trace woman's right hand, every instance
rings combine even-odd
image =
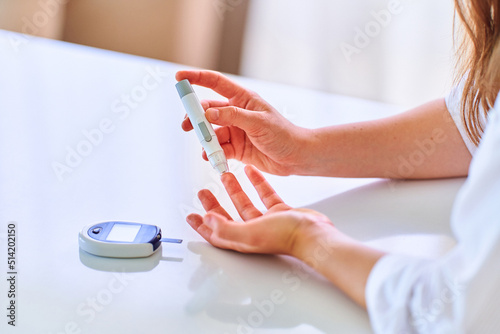
[[[255,166],[260,170],[277,175],[285,175],[296,174],[306,168],[303,164],[309,160],[304,156],[309,151],[303,147],[310,137],[309,130],[296,126],[286,119],[275,109],[257,94],[240,86],[218,72],[208,71],[180,71],[175,75],[178,81],[188,79],[191,84],[203,86],[213,90],[228,99],[228,101],[202,101],[202,105],[206,112],[206,117],[209,122],[220,126],[216,131],[218,139],[228,159],[236,159]],[[187,115],[182,124],[182,128],[186,131],[194,129]],[[207,159],[204,152],[203,157]]]

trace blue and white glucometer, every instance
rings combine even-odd
[[[162,238],[161,230],[158,226],[136,223],[117,221],[109,221],[86,226],[79,232],[79,244],[80,248],[87,252],[98,256],[120,258],[137,258],[150,256],[160,248],[162,242],[177,243],[181,243],[183,240],[177,239]]]

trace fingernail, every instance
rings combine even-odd
[[[220,110],[211,108],[207,110],[207,114],[206,115],[208,120],[212,122],[217,121],[219,118],[219,111]]]

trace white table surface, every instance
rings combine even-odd
[[[194,135],[184,133],[180,127],[184,112],[175,88],[174,72],[186,67],[160,61],[0,31],[0,241],[0,277],[8,276],[6,238],[8,222],[17,223],[17,327],[8,326],[6,317],[7,285],[5,278],[0,279],[1,333],[225,333],[371,333],[367,314],[321,277],[297,261],[288,257],[244,255],[211,247],[184,222],[189,212],[204,212],[195,196],[198,189],[209,188],[216,193],[224,205],[231,207],[216,174],[201,157],[201,148]],[[453,245],[448,221],[454,198],[463,179],[427,181],[391,182],[383,180],[269,176],[269,180],[286,202],[294,206],[307,206],[327,214],[340,229],[377,247],[424,256],[439,256]],[[312,127],[383,117],[401,111],[397,108],[374,102],[338,96],[239,77],[234,77],[238,82],[258,92],[296,124]],[[77,234],[84,225],[107,220],[137,221],[161,226],[164,236],[185,239],[181,245],[164,245],[161,253],[145,259],[125,260],[98,258],[79,250]],[[73,167],[58,178],[53,168],[54,162],[64,164],[69,151],[78,149],[86,154],[80,161],[72,160]],[[232,162],[230,166],[253,198],[257,198],[243,174],[241,164]],[[215,97],[209,90],[196,88],[201,98]],[[94,144],[89,145],[85,133],[94,133]],[[99,136],[92,130],[101,127],[108,131]],[[280,301],[271,301],[277,293]]]

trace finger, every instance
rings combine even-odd
[[[210,108],[212,108],[225,107],[230,105],[228,101],[210,100],[202,100],[200,103],[205,111]]]
[[[209,122],[222,126],[235,126],[247,132],[253,133],[261,130],[264,125],[265,120],[262,112],[246,110],[235,106],[226,106],[228,107],[211,108],[207,109],[205,116]]]
[[[221,180],[225,188],[237,210],[240,216],[243,220],[247,220],[261,216],[262,214],[253,204],[243,190],[233,174],[231,173],[225,173],[221,176]]]
[[[289,254],[292,253],[295,236],[294,231],[297,226],[290,217],[279,215],[272,215],[262,216],[251,220],[247,223],[242,224],[231,221],[220,215],[210,213],[203,217],[203,226],[211,233],[208,241],[213,245],[220,248],[230,249],[245,253]]]
[[[205,111],[210,108],[226,107],[230,104],[226,101],[210,100],[202,100],[200,103]],[[183,130],[187,132],[188,131],[192,130],[193,128],[192,124],[189,118],[186,113],[183,121],[181,125]]]
[[[221,144],[221,147],[225,153],[226,159],[237,159],[236,155],[236,151],[232,143],[223,143],[225,144]],[[202,154],[202,158],[206,161],[208,161],[208,157],[205,151],[203,149]]]
[[[187,223],[196,231],[207,241],[211,244],[211,239],[212,231],[208,226],[208,225],[203,224],[203,217],[197,214],[191,214],[186,217],[186,219]]]
[[[242,160],[243,149],[237,149],[236,145],[242,146],[242,143],[245,143],[245,137],[246,135],[244,131],[240,129],[236,128],[223,127],[219,127],[215,129],[216,135],[221,146],[224,151],[225,155],[227,159],[233,159]],[[203,149],[202,154],[202,158],[207,161],[209,161],[205,151]]]
[[[240,129],[225,127],[219,127],[215,129],[215,132],[222,149],[224,150],[225,155],[227,159],[238,159],[242,157],[236,155],[236,151],[232,141],[234,139],[234,143],[243,142],[245,133]],[[209,160],[208,159],[204,151],[202,156],[205,160]]]
[[[231,141],[232,134],[230,128],[229,130],[229,127],[222,126],[224,127],[219,127],[215,129],[215,132],[217,137],[220,144],[227,143]]]
[[[276,206],[281,204],[286,205],[276,192],[267,181],[260,171],[252,165],[248,165],[244,168],[247,176],[253,185],[265,206],[268,210]]]
[[[225,154],[227,159],[235,159],[242,160],[242,152],[241,148],[238,153],[238,151],[235,146],[239,143],[245,143],[245,137],[246,135],[244,131],[238,128],[231,128],[222,126],[214,129],[219,142]],[[202,158],[208,162],[208,159],[205,151],[203,149],[202,154]]]
[[[222,207],[216,198],[209,190],[204,189],[198,192],[198,197],[201,201],[202,205],[207,212],[214,212],[223,216],[227,218],[228,219],[232,219],[225,209]]]
[[[191,122],[187,115],[186,114],[181,124],[182,129],[187,132],[193,130],[193,127]]]
[[[237,250],[235,251],[246,253],[259,253],[259,249],[249,232],[254,229],[254,226],[244,224],[236,223],[233,221],[228,220],[224,217],[213,213],[208,213],[203,219],[201,231],[208,236],[206,231],[210,231],[209,239],[205,239],[214,246],[219,248]]]
[[[192,213],[194,214],[189,214],[186,218],[186,220],[193,229],[197,230],[203,223],[203,217],[198,214],[196,214]]]
[[[212,71],[201,71],[193,70],[191,71],[180,71],[176,73],[176,78],[178,81],[188,79],[191,84],[199,85],[211,89],[225,97],[229,99],[235,97],[239,95],[245,95],[250,93],[246,89],[240,86],[225,76],[218,72]]]

